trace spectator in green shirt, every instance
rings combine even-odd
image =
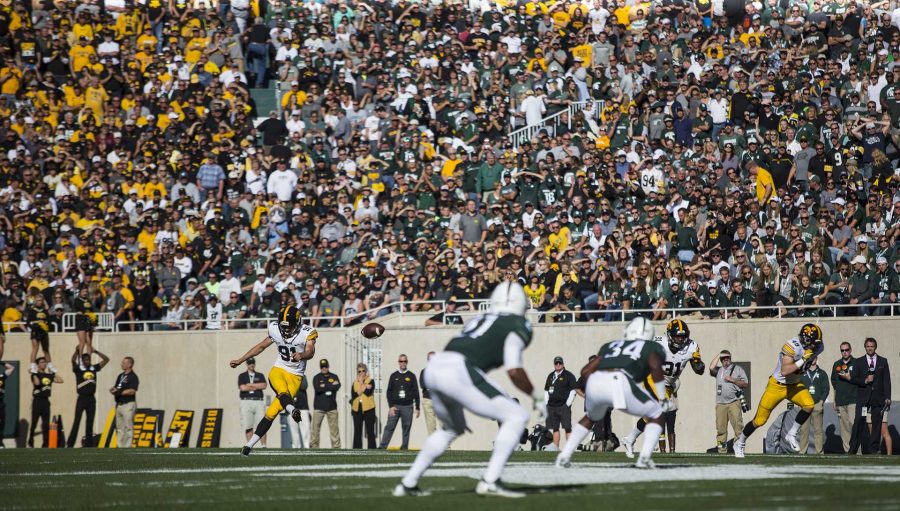
[[[808,446],[810,423],[814,432],[815,444],[815,454],[824,454],[824,403],[829,394],[829,376],[817,364],[817,359],[813,359],[805,370],[801,378],[802,383],[806,386],[813,398],[815,404],[810,418],[800,427],[800,454],[807,454]]]
[[[839,419],[841,441],[845,452],[849,452],[850,439],[854,420],[858,387],[852,381],[854,367],[852,355],[852,349],[850,343],[845,341],[840,344],[841,358],[834,362],[830,379],[835,393],[833,405]]]

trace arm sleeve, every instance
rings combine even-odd
[[[336,392],[342,387],[342,383],[336,375],[334,375],[335,383],[332,384],[332,389],[335,393]]]
[[[367,379],[365,383],[365,387],[363,393],[368,396],[372,396],[374,393],[374,384],[371,389],[367,386],[374,383],[371,379]]]
[[[413,372],[412,377],[413,388],[412,389],[415,409],[418,410],[420,409],[420,391],[417,378]]]
[[[507,370],[521,368],[523,367],[522,354],[525,347],[525,342],[517,332],[509,332],[504,343],[504,365]]]
[[[566,401],[566,406],[571,406],[574,401],[576,394],[576,393],[575,389],[570,390],[570,391]]]

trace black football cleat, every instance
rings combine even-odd
[[[244,446],[241,451],[241,455],[244,456],[250,456],[250,454],[252,450],[250,447],[246,446]]]

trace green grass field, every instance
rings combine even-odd
[[[420,483],[434,495],[417,499],[396,499],[389,495],[415,453],[383,452],[258,450],[249,458],[242,458],[235,449],[135,450],[44,450],[0,449],[0,510],[126,508],[143,509],[210,508],[258,511],[278,508],[377,511],[387,509],[462,510],[483,509],[588,509],[598,506],[608,509],[676,510],[683,509],[824,509],[856,507],[882,510],[900,508],[900,463],[887,457],[848,457],[750,456],[742,460],[723,456],[692,454],[656,455],[658,469],[650,471],[633,469],[623,454],[575,453],[575,466],[566,470],[553,468],[554,453],[516,452],[503,477],[507,482],[530,493],[527,499],[514,501],[480,498],[472,492],[489,456],[488,452],[448,452]]]

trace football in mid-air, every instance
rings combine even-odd
[[[362,328],[361,333],[365,338],[372,339],[377,338],[381,336],[385,330],[385,327],[378,323],[374,322],[366,325]]]

